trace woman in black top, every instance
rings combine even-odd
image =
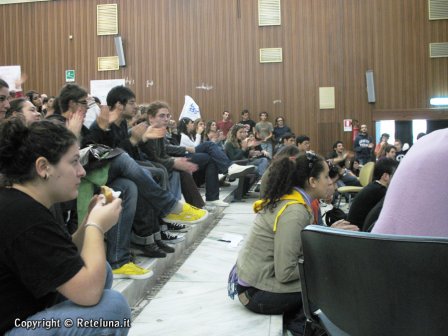
[[[13,335],[23,334],[27,322],[38,321],[33,332],[42,335],[64,335],[69,333],[79,335],[101,334],[105,332],[115,335],[126,335],[129,328],[130,309],[122,295],[110,289],[112,277],[106,262],[104,246],[104,234],[117,222],[121,209],[121,200],[117,198],[107,205],[103,196],[93,197],[88,215],[72,237],[54,218],[49,209],[54,203],[72,200],[77,197],[79,183],[85,172],[80,163],[79,148],[75,135],[62,125],[47,121],[35,122],[27,128],[20,119],[14,118],[0,124],[0,172],[2,179],[0,190],[0,299],[3,303],[0,309],[0,334]],[[100,322],[106,320],[117,320],[118,324]]]

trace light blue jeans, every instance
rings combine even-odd
[[[95,335],[102,336],[108,335],[121,336],[127,335],[130,327],[131,310],[125,298],[119,293],[111,289],[113,278],[111,267],[107,264],[107,274],[104,293],[98,304],[94,306],[80,306],[62,297],[62,301],[55,305],[33,315],[27,318],[27,322],[36,321],[45,321],[48,327],[42,326],[32,329],[16,327],[6,332],[5,336],[33,335],[44,336],[52,336],[56,335],[69,336],[91,336]],[[85,325],[95,323],[103,325],[95,327]],[[120,324],[120,327],[110,327],[106,324],[116,324]]]

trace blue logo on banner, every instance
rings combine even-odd
[[[196,108],[194,104],[190,104],[189,111],[190,112],[194,114],[198,114],[199,113],[199,109]]]

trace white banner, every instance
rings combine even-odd
[[[0,66],[0,78],[7,82],[9,86],[9,90],[16,90],[15,85],[15,81],[20,79],[21,77],[21,69],[20,65],[16,65],[14,66]]]
[[[121,86],[125,86],[125,79],[113,79],[109,80],[91,80],[90,83],[90,94],[99,98],[101,102],[102,105],[107,105],[106,100],[107,95],[108,93],[113,87],[123,85]]]
[[[180,121],[183,118],[189,118],[194,121],[197,119],[201,118],[200,111],[199,107],[191,97],[187,95],[185,95],[185,102],[179,118]]]

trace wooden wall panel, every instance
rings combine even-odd
[[[282,26],[258,27],[257,0],[60,0],[53,1],[0,6],[0,65],[20,64],[30,78],[24,87],[55,95],[64,83],[64,70],[75,69],[77,82],[89,89],[89,80],[124,78],[141,103],[162,99],[170,103],[175,116],[181,110],[185,94],[191,95],[199,105],[205,119],[219,119],[223,110],[230,109],[234,120],[239,120],[241,109],[248,108],[255,120],[261,111],[268,111],[272,119],[282,114],[296,133],[311,135],[313,149],[326,153],[334,140],[341,139],[350,145],[351,134],[342,132],[342,119],[350,118],[365,122],[373,129],[376,111],[383,116],[398,110],[406,115],[430,113],[429,97],[448,94],[448,59],[429,59],[428,43],[448,41],[448,20],[428,21],[427,0],[282,0]],[[96,36],[96,4],[117,3],[119,7],[119,31],[123,39],[127,66],[117,71],[101,72],[96,71],[97,57],[115,55],[113,36]],[[319,110],[318,86],[335,86],[336,108],[332,110]],[[283,63],[259,64],[259,49],[265,47],[283,47]],[[376,104],[367,104],[365,70],[374,70]],[[210,90],[196,89],[203,84],[214,87]],[[147,81],[153,81],[153,86],[146,86]]]

